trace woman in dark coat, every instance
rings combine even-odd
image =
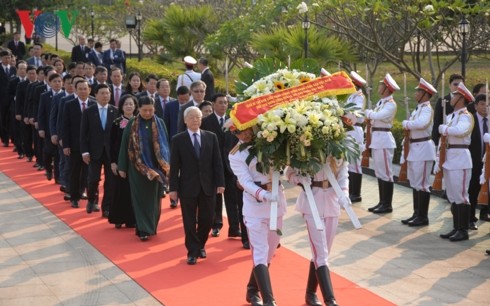
[[[128,123],[137,113],[138,100],[134,96],[130,95],[125,95],[120,99],[119,108],[119,117],[114,122],[111,129],[111,167],[112,171],[116,177],[115,181],[114,200],[110,208],[109,223],[114,224],[116,228],[121,228],[122,224],[124,224],[128,227],[135,227],[136,222],[135,220],[134,211],[131,202],[131,197],[130,188],[128,180],[121,177],[117,171],[117,166],[118,158],[121,147],[121,141],[124,130]]]

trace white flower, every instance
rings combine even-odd
[[[435,10],[434,9],[433,5],[429,4],[430,5],[426,5],[423,10],[424,12],[431,13]]]
[[[308,7],[306,3],[305,2],[301,2],[297,7],[298,10],[300,14],[304,14],[308,12]]]

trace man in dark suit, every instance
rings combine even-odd
[[[168,80],[164,79],[161,79],[156,81],[156,91],[157,91],[155,99],[155,114],[162,119],[166,118],[164,113],[165,113],[168,103],[173,102],[171,101],[176,101],[176,99],[170,97],[170,84]],[[168,132],[168,128],[167,126],[167,130]]]
[[[67,102],[64,108],[62,118],[62,143],[64,154],[70,157],[70,185],[71,207],[75,208],[79,208],[79,203],[81,196],[82,180],[85,176],[86,167],[83,167],[80,145],[80,136],[82,112],[91,105],[97,103],[93,100],[89,99],[89,94],[90,90],[87,80],[78,80],[75,84],[75,89],[77,97]]]
[[[110,97],[109,85],[102,84],[96,88],[96,99],[97,103],[87,108],[82,115],[80,145],[83,160],[88,166],[88,187],[87,189],[88,201],[86,209],[87,213],[100,210],[98,206],[95,202],[96,200],[98,187],[101,177],[101,170],[103,165],[105,178],[104,183],[104,194],[102,202],[103,215],[108,217],[109,213],[109,209],[112,204],[113,198],[113,185],[114,177],[111,169],[110,146],[111,141],[110,136],[112,123],[118,116],[118,109],[109,103]]]
[[[9,87],[8,91],[11,98],[10,112],[11,114],[10,119],[11,123],[10,127],[11,133],[10,133],[13,138],[13,140],[19,159],[22,159],[24,156],[22,145],[21,130],[21,116],[16,116],[16,92],[19,84],[26,80],[27,68],[27,63],[24,61],[19,61],[16,66],[17,70],[17,76],[9,82]]]
[[[211,229],[216,201],[216,194],[222,194],[225,190],[224,185],[223,168],[217,136],[212,133],[200,129],[202,114],[198,107],[189,107],[184,114],[184,119],[187,126],[187,130],[174,136],[171,148],[170,177],[170,198],[175,201],[180,198],[185,235],[185,243],[187,250],[187,264],[192,265],[197,264],[197,258],[207,258],[205,246]]]
[[[11,57],[11,53],[7,50],[2,50],[0,53],[0,58],[1,62],[0,69],[0,137],[4,147],[9,146],[10,138],[9,132],[10,120],[10,113],[11,97],[8,90],[9,86],[10,80],[16,76],[16,68],[10,65]]]
[[[79,44],[75,46],[72,48],[71,59],[72,62],[89,62],[88,56],[92,50],[86,45],[86,41],[84,36],[79,36]]]
[[[16,31],[13,36],[13,40],[8,43],[7,47],[11,50],[12,54],[16,56],[17,60],[21,60],[25,57],[26,53],[26,51],[25,44],[21,41],[20,40],[20,34]]]
[[[154,74],[149,74],[145,79],[146,86],[146,90],[139,93],[138,92],[137,98],[140,99],[140,98],[145,96],[152,97],[155,101],[155,115],[156,113],[157,105],[159,101],[159,99],[157,91],[158,77]]]
[[[54,172],[55,182],[59,183],[59,156],[57,146],[51,142],[51,135],[49,127],[49,119],[53,103],[53,97],[61,93],[62,89],[62,76],[56,73],[52,73],[48,78],[48,83],[51,89],[40,95],[40,99],[37,122],[38,122],[38,133],[40,138],[44,141],[43,156],[47,179],[50,180],[53,178],[53,168],[52,164],[54,160]]]
[[[35,43],[32,48],[32,57],[30,57],[27,61],[27,62],[29,65],[33,65],[37,67],[41,67],[43,65],[41,56],[43,47],[42,44],[38,43]]]
[[[439,142],[440,137],[439,130],[439,125],[443,124],[444,121],[443,116],[443,109],[442,100],[443,99],[439,98],[436,103],[434,111],[434,118],[432,135],[432,139],[437,147]],[[449,93],[443,98],[446,102],[446,115],[453,113],[454,109],[449,102],[454,94],[451,93],[455,92],[460,82],[464,82],[464,78],[458,74],[452,74],[449,79]]]
[[[206,91],[204,99],[207,101],[211,101],[211,100],[215,93],[215,85],[214,76],[208,66],[208,61],[207,59],[203,57],[199,59],[198,64],[198,68],[200,69],[201,73],[201,79],[206,85]]]
[[[223,125],[228,118],[226,114],[228,107],[228,103],[226,95],[218,93],[212,97],[212,101],[214,113],[203,119],[201,127],[204,130],[210,131],[217,135],[223,165],[229,164],[228,158],[228,154],[225,155],[224,149],[225,145],[225,133],[223,129]],[[224,195],[225,205],[227,213],[229,226],[228,233],[228,238],[236,237],[240,237],[241,233],[239,227],[238,208],[236,198],[236,186],[234,180],[234,175],[229,167],[224,166],[225,190]],[[222,210],[223,210],[223,195],[217,195],[216,200],[215,214],[211,234],[214,237],[218,237],[223,226]]]
[[[36,85],[40,82],[38,74],[38,71],[43,69],[37,68],[33,65],[29,65],[27,75],[28,81],[19,84],[18,89],[16,95],[16,116],[21,116],[21,126],[22,142],[23,150],[28,162],[32,161],[34,153],[33,148],[33,126],[30,121],[29,114],[29,105],[30,97]]]
[[[123,78],[122,70],[120,68],[114,67],[110,72],[111,85],[109,86],[110,92],[111,90],[110,104],[115,106],[118,107],[120,98],[126,93],[122,84]]]
[[[171,145],[171,140],[174,135],[178,133],[178,125],[180,109],[181,107],[189,102],[189,89],[185,86],[181,86],[177,91],[177,100],[169,102],[165,107],[164,118],[165,123],[169,134],[170,143]]]
[[[103,60],[102,47],[103,47],[101,43],[100,42],[96,42],[94,47],[88,55],[88,62],[90,62],[94,64],[95,66],[96,67],[104,65]]]
[[[187,108],[191,106],[195,106],[198,107],[200,103],[201,103],[206,100],[204,100],[206,85],[203,81],[199,80],[194,82],[190,85],[190,91],[192,98],[188,103],[181,106],[180,108],[178,122],[178,132],[183,132],[186,128],[185,123],[183,118],[183,114]]]
[[[119,68],[124,72],[123,62],[124,63],[125,62],[125,58],[123,52],[119,49],[117,49],[117,40],[115,39],[111,39],[110,42],[110,49],[104,51],[103,56],[103,60],[104,64],[108,70],[109,72],[113,66]]]
[[[95,81],[93,85],[92,83],[91,90],[90,96],[95,96],[95,90],[99,84],[108,84],[107,79],[108,81],[108,72],[106,67],[104,66],[97,66],[95,69]]]
[[[483,164],[482,158],[485,153],[485,145],[483,141],[483,135],[489,131],[488,126],[489,125],[486,103],[486,95],[479,95],[475,97],[474,106],[476,111],[473,115],[474,121],[474,125],[471,136],[471,142],[469,148],[473,165],[471,178],[468,190],[470,203],[471,204],[469,229],[476,230],[477,226],[476,221],[478,221],[476,214],[477,201],[481,186],[480,183],[480,176],[482,172]],[[488,219],[488,215],[480,213],[480,219]]]

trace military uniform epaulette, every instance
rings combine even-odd
[[[230,150],[230,154],[233,155],[237,152],[238,152],[240,147],[240,143],[237,143],[234,148]]]

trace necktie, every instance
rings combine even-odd
[[[103,130],[105,130],[107,118],[106,108],[101,108],[100,111],[100,117],[102,125]]]
[[[86,108],[86,103],[84,102],[82,102],[82,113]]]
[[[199,135],[196,133],[193,134],[194,138],[194,148],[196,155],[198,158],[199,160],[200,156],[200,146],[197,136]]]
[[[9,68],[7,67],[6,66],[5,71],[5,72],[8,77],[9,73]]]
[[[165,110],[166,102],[167,102],[166,99],[162,99],[162,109]]]
[[[119,88],[117,87],[115,87],[115,97],[114,95],[115,106],[118,106],[119,104],[120,97]]]
[[[222,117],[220,117],[220,126],[222,129],[224,122],[224,118]]]

